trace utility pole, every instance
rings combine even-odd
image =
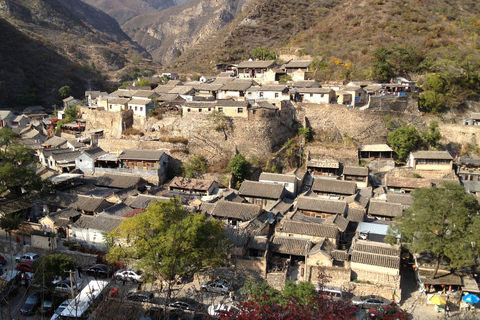
[[[68,271],[64,271],[67,273],[69,273],[70,282],[71,294],[71,298],[74,299],[75,297],[73,282],[74,283],[73,275],[75,272],[71,270]]]

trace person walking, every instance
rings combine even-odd
[[[448,304],[447,304],[445,308],[445,318],[450,317],[450,308]]]
[[[82,267],[79,265],[77,268],[79,278],[82,278]]]

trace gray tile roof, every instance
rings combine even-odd
[[[72,224],[72,226],[81,229],[87,229],[85,228],[104,231],[110,231],[118,227],[125,218],[121,217],[118,217],[114,215],[102,214],[98,214],[94,216],[86,215],[82,215],[76,222]]]
[[[133,99],[128,102],[129,105],[142,105],[144,106],[149,104],[153,102],[152,101],[144,99]]]
[[[337,214],[336,215],[332,215],[326,218],[324,223],[327,224],[327,223],[330,224],[335,225],[341,232],[345,232],[346,228],[348,227],[349,221],[341,215]]]
[[[386,177],[386,182],[385,184],[388,189],[388,187],[401,188],[408,188],[412,189],[421,188],[428,188],[432,186],[432,183],[426,179],[420,178],[416,178],[394,177],[387,174]]]
[[[320,212],[328,213],[333,214],[344,214],[347,208],[347,204],[345,201],[333,200],[329,200],[318,198],[313,197],[299,196],[297,199],[297,209],[302,210]]]
[[[76,202],[72,204],[72,207],[78,210],[82,210],[82,211],[98,213],[113,205],[113,204],[109,202],[102,198],[90,196],[87,196],[79,195]]]
[[[252,220],[260,215],[263,211],[261,207],[253,204],[247,203],[243,203],[231,202],[223,200],[219,200],[216,204],[211,214],[212,216],[221,218],[238,219],[244,221]]]
[[[257,236],[249,239],[247,247],[250,249],[254,249],[257,250],[266,251],[267,249],[268,242],[268,238],[264,236]]]
[[[52,136],[43,143],[43,144],[47,146],[49,145],[53,147],[57,148],[67,143],[67,140],[64,138],[56,136]]]
[[[349,256],[347,250],[334,250],[330,252],[331,257],[335,260],[342,261],[348,261]]]
[[[394,269],[399,269],[400,265],[400,257],[398,257],[368,253],[366,252],[354,251],[351,256],[351,262],[359,263],[369,265],[384,267]]]
[[[236,80],[234,81],[228,82],[224,84],[224,86],[219,90],[224,91],[245,91],[251,87],[252,86],[252,82],[250,81]]]
[[[249,88],[249,91],[256,92],[264,92],[268,91],[273,92],[288,92],[288,87],[284,85],[263,85],[261,86],[253,86]]]
[[[130,100],[129,98],[114,98],[112,99],[108,99],[108,104],[122,105],[126,105]]]
[[[363,176],[368,176],[369,171],[368,167],[350,166],[345,166],[343,170],[343,175]]]
[[[96,159],[100,156],[109,153],[105,151],[101,148],[99,147],[93,147],[95,148],[91,148],[83,150],[83,154],[84,153],[90,156],[91,158]]]
[[[372,145],[364,145],[359,148],[360,151],[371,152],[390,152],[394,150],[386,144],[374,144]]]
[[[48,214],[48,217],[53,221],[56,223],[59,219],[69,219],[80,216],[82,213],[72,208],[68,208]]]
[[[412,152],[413,157],[416,159],[436,159],[449,160],[453,160],[453,158],[448,151],[418,151],[416,152]]]
[[[244,232],[244,230],[236,228],[230,225],[226,225],[224,228],[223,233],[228,237],[230,241],[234,246],[241,247],[245,247],[249,238],[247,233]]]
[[[242,68],[270,68],[274,66],[275,65],[275,61],[273,60],[268,60],[266,61],[243,61],[239,64],[237,68],[239,69]]]
[[[57,192],[53,194],[50,194],[42,198],[43,203],[45,204],[63,208],[71,207],[77,201],[78,195],[74,194]]]
[[[347,220],[349,221],[358,222],[362,222],[365,218],[366,214],[366,210],[364,208],[350,207],[348,209],[347,216]]]
[[[202,202],[199,207],[199,211],[205,213],[212,215],[211,214],[213,211],[215,207],[216,203],[212,203]]]
[[[130,197],[126,202],[130,207],[135,208],[143,208],[143,209],[147,208],[151,201],[165,201],[165,198],[156,196],[148,195],[141,195],[141,194],[136,197]]]
[[[239,190],[239,195],[246,197],[262,198],[271,199],[280,199],[284,192],[284,186],[280,184],[275,184],[246,180],[242,184]]]
[[[320,87],[320,85],[314,80],[306,80],[302,81],[295,81],[292,85],[293,88],[301,88]]]
[[[401,216],[403,212],[403,205],[396,203],[392,203],[379,200],[370,200],[370,202],[368,210],[368,214],[374,216],[392,217]]]
[[[77,157],[82,153],[79,150],[73,151],[69,149],[67,150],[60,149],[62,150],[53,151],[51,154],[52,159],[57,162],[63,162],[61,161],[68,162],[74,162]]]
[[[247,101],[238,101],[227,99],[221,99],[215,101],[215,105],[218,107],[247,107],[249,106],[249,102]]]
[[[325,193],[337,194],[344,195],[352,195],[356,193],[357,187],[355,182],[345,181],[331,179],[327,179],[315,178],[312,188],[312,191],[316,192]]]
[[[354,250],[364,252],[375,254],[394,256],[396,257],[400,256],[400,251],[398,247],[396,247],[384,244],[378,245],[373,244],[366,241],[358,241],[354,244],[353,248]]]
[[[286,254],[301,256],[305,256],[310,250],[312,246],[311,242],[307,240],[298,238],[285,237],[275,236],[272,240],[270,246],[270,251],[275,253]]]
[[[387,195],[387,202],[392,203],[398,203],[404,205],[412,205],[413,203],[413,199],[410,194],[398,194],[390,193],[388,194]]]
[[[165,151],[161,150],[156,150],[134,149],[126,149],[119,155],[118,159],[123,160],[138,160],[157,161],[161,158]]]
[[[176,86],[172,85],[158,85],[154,90],[154,92],[159,93],[168,93]]]
[[[330,88],[297,88],[296,91],[301,94],[328,94],[334,90]]]
[[[95,183],[96,186],[113,188],[124,189],[141,184],[145,181],[140,177],[133,175],[108,174],[104,174],[104,175],[98,178]]]
[[[332,238],[336,239],[339,235],[339,231],[336,225],[330,224],[323,224],[303,222],[290,220],[285,220],[281,226],[279,231],[290,234],[306,235],[314,237],[321,237]]]
[[[127,213],[133,210],[133,208],[129,206],[122,202],[118,204],[117,204],[106,209],[103,212],[107,214],[119,216],[122,216]]]
[[[267,180],[269,181],[280,182],[295,183],[296,179],[296,175],[291,175],[274,173],[262,172],[260,175],[259,180]]]
[[[182,95],[190,94],[195,92],[195,89],[191,86],[175,86],[175,87],[171,89],[168,93],[172,93]]]

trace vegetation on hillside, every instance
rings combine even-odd
[[[475,97],[480,90],[479,72],[480,60],[480,19],[480,4],[473,1],[454,1],[432,0],[419,2],[413,0],[311,1],[278,0],[274,1],[258,0],[243,9],[241,14],[208,46],[209,50],[198,51],[194,48],[184,53],[173,66],[183,70],[202,72],[213,69],[216,63],[233,63],[252,58],[264,59],[266,53],[294,54],[312,59],[313,76],[317,81],[363,79],[387,82],[394,76],[403,76],[411,80],[426,77],[421,83],[426,91],[420,95],[420,107],[426,111],[436,112],[443,111],[445,107],[456,107],[467,99]]]

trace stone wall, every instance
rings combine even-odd
[[[325,284],[327,286],[341,287],[342,291],[346,292],[350,291],[350,282],[351,272],[349,268],[333,267],[322,267],[320,268],[316,266],[311,266],[309,272],[310,276],[309,281],[315,284],[319,282],[319,278],[321,277],[321,273],[324,273],[328,280]]]
[[[379,96],[375,97],[370,97],[368,110],[373,111],[386,111],[407,112],[414,113],[418,114],[418,104],[417,100],[405,97],[389,96]]]
[[[102,110],[97,110],[91,109],[84,107],[80,107],[81,117],[86,120],[86,126],[87,130],[95,129],[96,130],[103,130],[105,138],[117,138],[121,137],[123,131],[133,126],[134,119],[132,110],[128,110],[121,112],[110,112]]]
[[[265,257],[253,257],[246,259],[237,259],[236,264],[237,268],[243,273],[248,276],[250,276],[256,279],[261,279],[265,280],[266,276],[267,261]]]
[[[398,288],[392,288],[387,286],[373,285],[357,283],[351,282],[351,293],[357,296],[370,295],[378,295],[387,299],[393,300],[397,303],[401,303],[401,296],[402,290]]]
[[[400,279],[401,279],[400,275],[396,275],[379,272],[372,271],[359,269],[352,269],[352,279],[356,279],[363,282],[369,282],[374,284],[378,284],[394,288],[400,288]]]
[[[287,279],[287,271],[283,272],[269,273],[267,273],[267,277],[266,280],[269,285],[278,290],[283,290],[285,283]]]

